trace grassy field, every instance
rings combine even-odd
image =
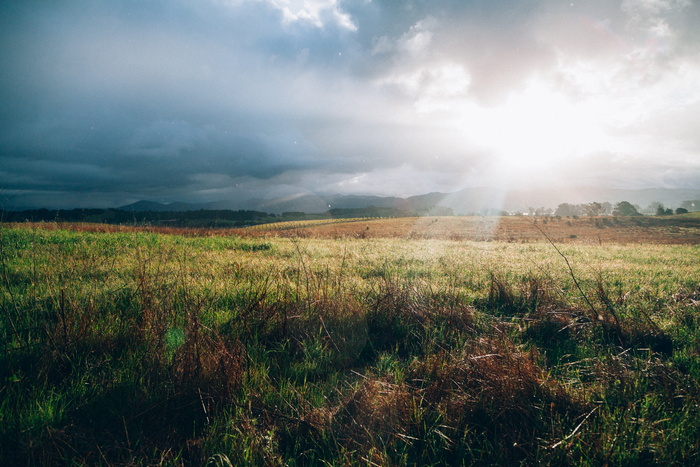
[[[242,232],[149,231],[95,226],[4,226],[0,231],[0,302],[0,465],[513,465],[700,465],[700,278],[697,216],[665,221],[594,219],[520,219],[510,224],[483,218],[390,219],[296,226],[290,230]]]
[[[238,235],[256,235],[267,234],[298,237],[339,238],[345,237],[370,238],[440,239],[515,242],[542,242],[544,232],[552,239],[562,243],[589,243],[604,244],[615,243],[700,244],[700,213],[691,213],[686,215],[666,216],[623,217],[585,217],[577,218],[512,216],[504,217],[491,216],[487,217],[406,217],[386,219],[343,219],[294,223],[265,224],[236,231]],[[282,227],[288,232],[280,232]]]

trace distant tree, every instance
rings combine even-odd
[[[287,212],[283,212],[280,217],[287,218],[297,218],[302,219],[307,215],[303,212],[299,211],[289,211]]]
[[[601,203],[603,210],[603,214],[611,214],[613,209],[613,207],[611,203],[609,202],[604,202],[602,203]]]
[[[690,212],[698,211],[700,208],[700,200],[686,200],[681,203],[681,207],[688,210]]]
[[[661,215],[659,210],[661,209],[662,211],[666,208],[665,207],[662,202],[655,201],[651,203],[644,210],[645,213],[656,213],[657,215]]]
[[[656,208],[656,215],[661,216],[666,215],[666,210],[663,205],[664,204],[658,203],[657,207]]]
[[[677,214],[685,214],[689,212],[688,210],[682,207],[680,207],[675,210],[676,215]]]
[[[602,204],[597,202],[587,204],[583,205],[584,210],[589,217],[597,216],[602,214],[604,210]]]
[[[578,215],[582,214],[582,210],[580,205],[574,205],[567,203],[563,203],[558,205],[558,206],[554,213],[555,215],[563,217]]]
[[[433,206],[427,210],[426,213],[427,215],[444,216],[454,216],[454,213],[452,208],[443,206]]]
[[[555,215],[566,217],[571,215],[570,205],[567,203],[562,203],[557,206],[557,207],[555,211]]]
[[[613,210],[613,215],[622,216],[639,216],[640,214],[636,207],[627,201],[623,201],[616,204]]]

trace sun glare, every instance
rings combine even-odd
[[[520,92],[514,92],[500,105],[488,108],[470,104],[464,109],[459,125],[469,145],[478,147],[498,159],[503,170],[519,175],[546,170],[559,160],[577,158],[604,148],[610,143],[602,128],[600,116],[605,112],[601,105],[593,102],[573,102],[567,96],[550,89],[539,83],[532,83]]]

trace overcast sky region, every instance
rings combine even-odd
[[[0,3],[0,194],[27,206],[64,207],[114,207],[138,200],[202,202],[231,198],[302,193],[342,193],[408,196],[435,191],[448,192],[476,186],[521,187],[549,184],[616,187],[700,188],[700,2],[695,0],[420,0],[98,0],[70,1],[26,0]]]

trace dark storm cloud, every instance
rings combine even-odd
[[[16,7],[4,13],[5,23],[15,25],[3,34],[2,48],[8,62],[3,74],[0,149],[6,189],[87,190],[102,186],[103,191],[138,190],[142,187],[186,186],[191,176],[208,172],[265,179],[288,170],[324,166],[324,162],[310,158],[314,149],[285,117],[285,70],[271,65],[283,52],[279,36],[260,37],[258,32],[280,18],[277,13],[257,4],[227,16],[227,8],[210,6],[204,11],[183,5],[171,7],[155,2],[112,5],[93,4],[84,11],[82,6],[38,3]]]
[[[693,95],[680,96],[663,120],[640,111],[627,121],[616,115],[639,99],[653,108],[671,97],[669,89],[698,77],[698,3],[668,0],[559,2],[485,1],[294,0],[106,1],[102,2],[4,2],[0,9],[0,174],[3,191],[44,202],[52,197],[73,204],[81,191],[108,205],[129,198],[187,199],[234,192],[232,186],[244,179],[247,186],[297,185],[300,190],[350,190],[388,193],[398,187],[457,188],[481,175],[488,182],[497,158],[511,157],[498,141],[502,129],[483,126],[482,113],[501,108],[539,78],[544,86],[574,102],[609,98],[618,106],[607,113],[624,122],[616,133],[653,135],[653,144],[697,149],[699,141],[691,129],[698,116]],[[678,149],[670,163],[691,159],[689,150]],[[649,155],[637,167],[654,166]],[[692,160],[684,173],[700,171]]]

